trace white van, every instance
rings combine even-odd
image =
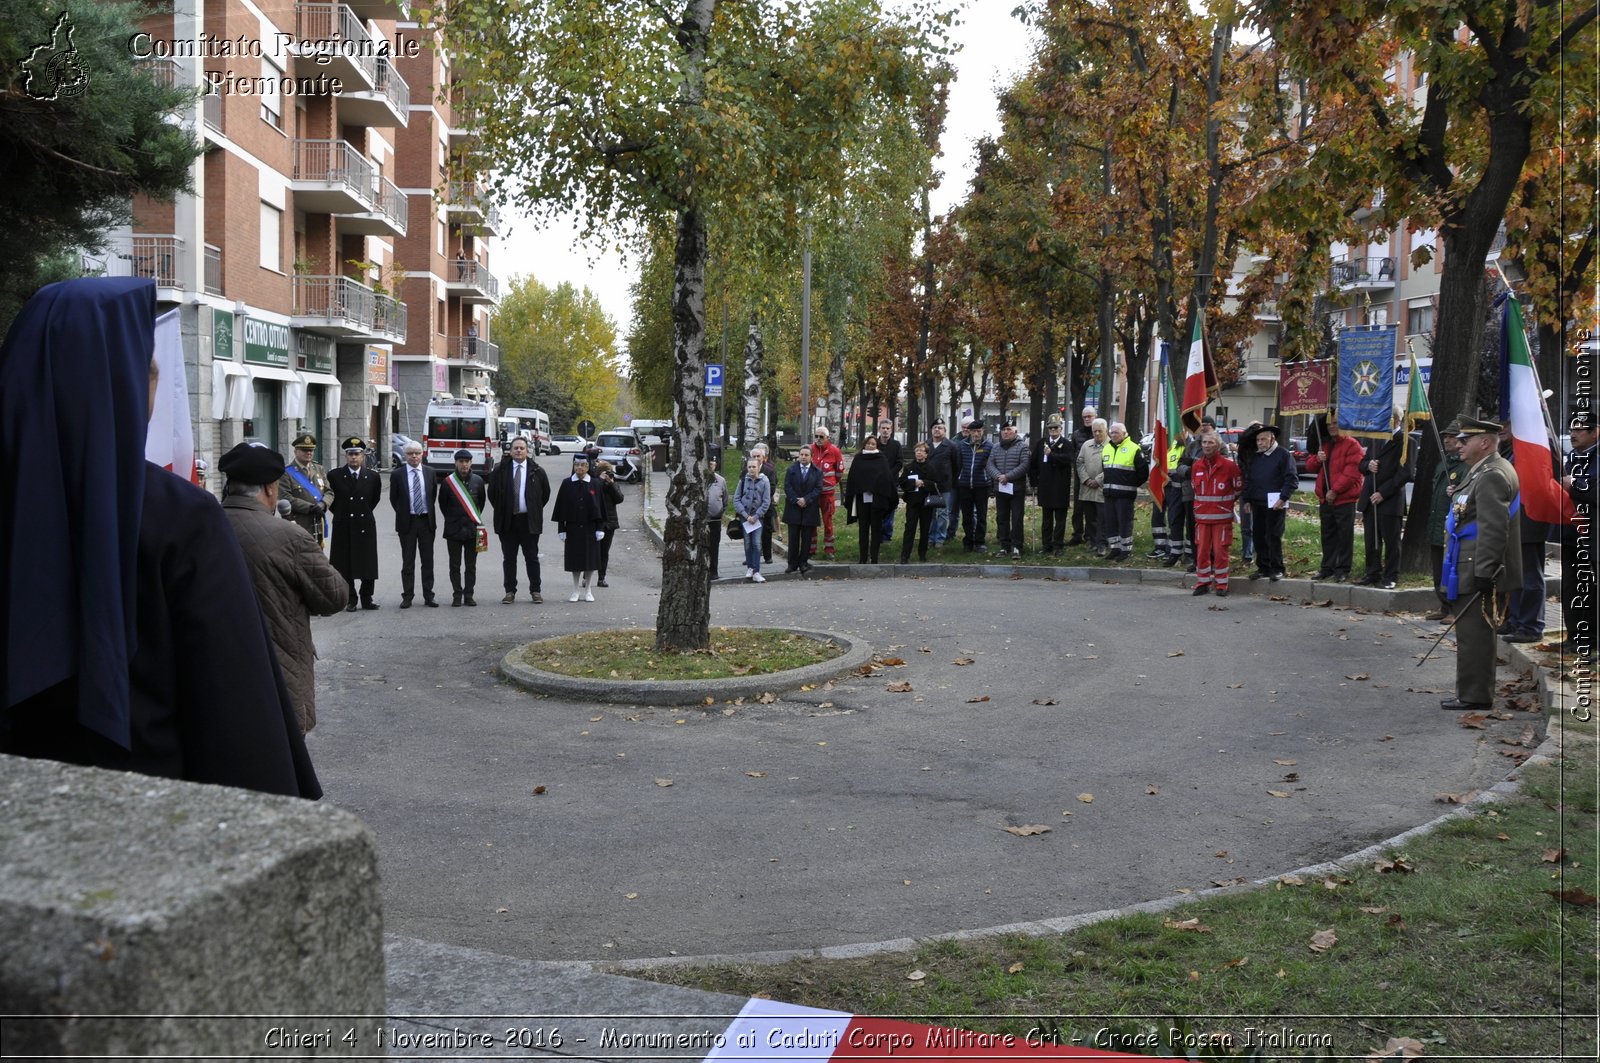
[[[430,466],[440,470],[453,470],[455,453],[463,448],[474,452],[474,471],[486,474],[492,469],[498,449],[495,433],[497,422],[490,404],[478,401],[448,398],[431,400],[427,408],[425,433],[422,442],[425,452],[425,460]]]
[[[520,434],[529,440],[529,445],[535,456],[540,456],[551,452],[551,434],[548,416],[542,411],[530,408],[506,408],[501,416],[509,418],[515,418]]]

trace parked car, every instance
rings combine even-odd
[[[642,479],[643,467],[642,451],[637,437],[629,428],[600,433],[593,442],[600,448],[600,458],[614,465],[616,479],[624,483]]]
[[[392,464],[397,466],[404,463],[404,449],[407,445],[420,442],[404,434],[396,432],[391,434],[391,450]]]
[[[1302,476],[1308,475],[1307,465],[1309,456],[1307,440],[1306,436],[1290,436],[1289,441],[1289,448],[1294,459],[1297,475]]]
[[[572,434],[552,435],[548,453],[556,454],[565,453],[580,453],[586,449],[590,441],[579,435]]]

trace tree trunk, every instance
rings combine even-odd
[[[656,648],[662,651],[685,651],[709,649],[710,567],[703,539],[707,528],[708,428],[709,404],[704,392],[704,311],[706,244],[705,218],[693,208],[679,211],[674,256],[673,311],[675,373],[673,386],[674,412],[681,439],[680,462],[670,469],[663,553],[661,593],[658,606]]]
[[[744,365],[744,383],[743,388],[745,424],[741,436],[750,445],[761,438],[762,394],[761,380],[763,369],[764,348],[761,331],[757,317],[753,312],[750,316],[746,342],[743,349]]]
[[[844,437],[843,427],[845,364],[845,347],[843,337],[837,337],[834,342],[834,348],[831,354],[826,375],[826,413],[829,428],[833,433],[833,438],[842,444]]]

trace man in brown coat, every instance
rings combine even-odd
[[[314,680],[315,651],[309,624],[310,615],[328,616],[345,609],[349,593],[344,578],[332,567],[311,535],[298,525],[278,516],[279,482],[284,466],[279,454],[258,443],[241,443],[223,456],[218,465],[227,478],[222,505],[242,549],[256,593],[302,733],[315,727]]]

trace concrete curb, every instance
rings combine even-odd
[[[534,693],[578,701],[643,705],[703,705],[708,697],[720,701],[741,697],[752,698],[768,692],[793,691],[803,685],[820,683],[855,670],[872,660],[873,649],[863,640],[848,638],[836,633],[793,628],[785,630],[841,645],[844,652],[831,660],[781,672],[716,679],[676,680],[610,680],[558,675],[533,668],[518,659],[527,643],[514,648],[501,659],[500,673],[510,681]]]

